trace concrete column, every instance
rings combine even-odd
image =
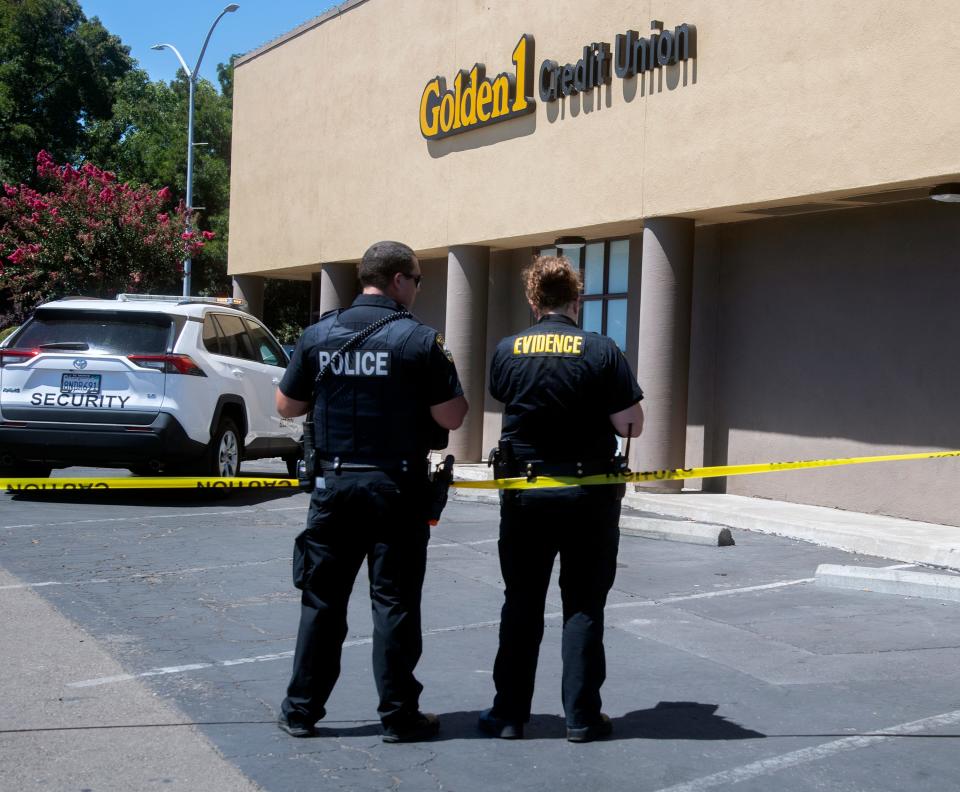
[[[259,319],[263,317],[265,278],[259,276],[245,275],[236,275],[232,277],[233,285],[233,297],[245,300],[248,305],[248,312]]]
[[[319,270],[311,273],[310,288],[309,315],[308,324],[313,324],[319,319],[320,312],[321,273]]]
[[[632,444],[635,451],[632,469],[641,470],[683,467],[685,457],[694,239],[694,221],[690,219],[655,218],[645,220],[643,236],[641,296],[639,330],[638,379],[644,391],[645,428],[642,435]],[[682,488],[682,481],[637,486],[662,491],[677,491]]]
[[[483,457],[483,415],[487,341],[486,332],[488,310],[489,268],[490,255],[488,247],[472,246],[454,246],[449,249],[448,256],[446,315],[446,338],[448,349],[452,352],[470,409],[462,427],[451,435],[448,452],[454,454],[458,462],[479,462]]]
[[[357,268],[355,264],[349,263],[328,263],[322,265],[320,277],[319,313],[322,314],[328,311],[351,305],[358,292],[357,281]]]

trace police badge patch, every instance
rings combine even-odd
[[[436,336],[436,342],[447,358],[452,364],[453,358],[452,354],[447,347],[445,340],[442,334],[438,333]]]

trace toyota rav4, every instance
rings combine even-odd
[[[302,421],[280,418],[274,406],[274,392],[287,364],[286,354],[271,333],[257,320],[233,306],[240,301],[119,294],[118,299],[64,299],[45,304],[0,347],[0,475],[47,476],[53,468],[81,465],[128,468],[135,473],[192,473],[216,476],[237,476],[242,460],[281,456],[293,476],[301,453]]]

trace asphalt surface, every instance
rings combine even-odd
[[[889,562],[766,535],[735,531],[736,547],[714,547],[622,536],[617,580],[607,610],[605,709],[615,721],[612,739],[583,745],[566,743],[559,699],[560,592],[551,590],[532,721],[524,741],[493,741],[476,731],[476,717],[494,696],[491,676],[502,591],[496,552],[497,507],[452,501],[432,537],[423,608],[422,708],[442,715],[441,737],[418,745],[382,744],[369,656],[370,616],[363,571],[352,599],[342,675],[316,739],[294,740],[273,726],[290,670],[299,599],[289,580],[289,552],[305,518],[306,496],[298,493],[235,491],[225,499],[174,492],[0,494],[0,724],[0,788],[21,790],[194,789],[337,790],[708,790],[942,790],[960,787],[960,604],[813,586],[818,563],[890,566]],[[282,469],[269,463],[247,466],[276,475]]]

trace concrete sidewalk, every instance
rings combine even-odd
[[[819,545],[901,561],[960,570],[960,527],[935,524],[814,506],[732,495],[695,492],[660,494],[636,492],[629,488],[624,501],[624,515],[629,516],[633,510],[658,517],[770,534],[807,541]],[[491,478],[490,468],[483,464],[456,465],[455,478],[473,480]],[[459,490],[453,489],[455,499],[497,503],[495,490]]]
[[[110,647],[101,644],[7,571],[0,567],[0,589],[3,593],[0,627],[4,648],[4,669],[0,683],[0,788],[22,792],[95,789],[99,792],[123,792],[155,790],[166,792],[256,792],[259,788],[226,760],[185,714],[138,681],[111,688],[74,689],[67,686],[68,680],[119,675],[125,671],[110,654]]]

